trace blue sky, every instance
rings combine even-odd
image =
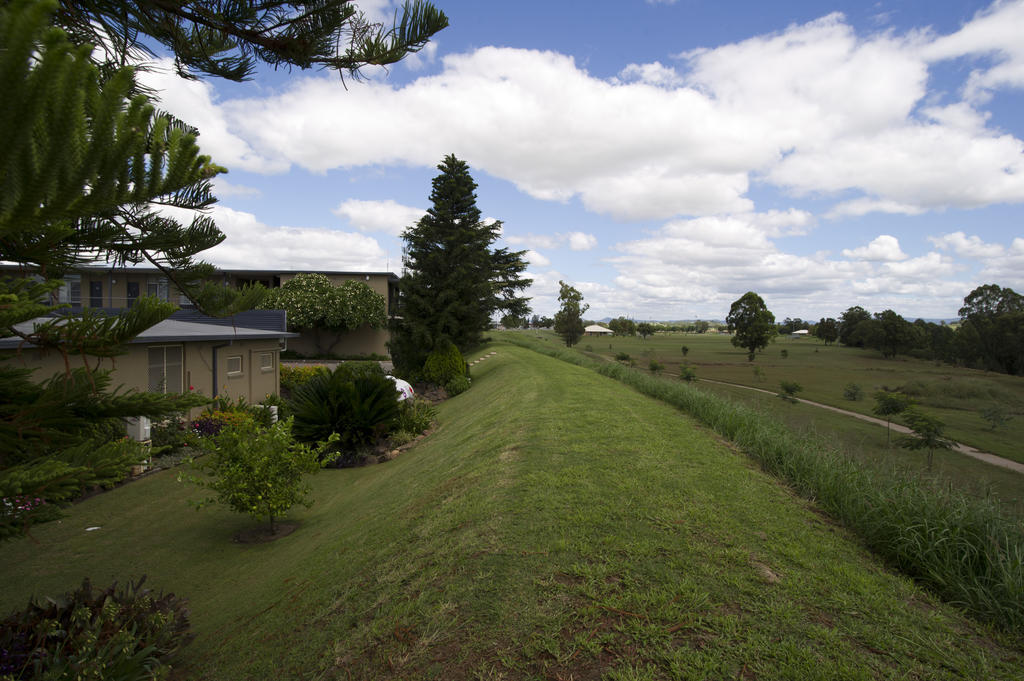
[[[319,71],[263,71],[251,82],[184,81],[165,71],[145,76],[162,94],[163,106],[201,129],[200,147],[231,172],[218,181],[215,218],[229,239],[205,255],[216,265],[235,268],[401,271],[401,232],[427,208],[431,180],[442,157],[452,152],[471,165],[483,214],[503,222],[503,245],[528,251],[534,312],[553,314],[560,279],[582,290],[592,318],[625,315],[638,319],[723,319],[732,301],[750,289],[760,293],[777,318],[837,316],[852,304],[877,312],[889,307],[909,318],[953,318],[969,290],[988,282],[1024,291],[1024,187],[1024,2],[717,2],[694,0],[489,3],[437,0],[452,22],[422,53],[358,83]],[[359,4],[371,16],[385,17],[396,3],[374,0]]]

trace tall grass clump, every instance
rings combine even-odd
[[[666,380],[614,362],[597,362],[572,351],[541,346],[526,339],[508,338],[510,342],[616,379],[641,393],[677,407],[739,446],[768,472],[784,480],[799,494],[815,501],[818,506],[860,536],[871,549],[901,571],[925,585],[943,599],[981,619],[1009,631],[1024,632],[1024,525],[1005,514],[996,500],[971,498],[953,489],[898,469],[883,471],[872,469],[824,444],[820,438],[794,433],[780,422],[720,396],[702,392],[688,384]]]

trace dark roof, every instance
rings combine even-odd
[[[195,310],[185,309],[180,309],[171,314],[170,319],[186,322],[198,323],[275,331],[286,331],[286,310],[255,310],[238,313],[232,316],[219,318],[207,316]]]
[[[330,275],[363,276],[383,276],[395,282],[400,278],[393,272],[340,271],[334,270],[288,269],[240,269],[218,268],[213,276],[224,275],[240,276],[244,278],[258,278],[270,276],[278,276],[283,274],[292,275],[307,273]],[[157,274],[162,272],[154,267],[112,267],[108,265],[91,265],[76,269],[74,273],[83,272],[95,272]],[[0,262],[0,270],[22,270],[22,266],[15,263]]]
[[[215,318],[203,317],[206,321],[193,321],[177,319],[172,316],[144,331],[129,342],[133,344],[168,342],[222,341],[293,338],[300,335],[282,330],[233,326],[230,322],[231,317],[226,319],[227,323],[213,323],[208,321]],[[0,338],[0,349],[16,349],[20,347],[33,347],[32,343],[24,343],[20,337]],[[41,317],[15,326],[24,333],[30,333],[36,325],[53,317]]]

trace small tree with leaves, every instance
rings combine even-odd
[[[653,325],[648,322],[640,322],[636,328],[637,332],[641,337],[644,341],[649,336],[653,335],[655,330]]]
[[[559,311],[555,314],[554,327],[555,332],[562,337],[568,347],[575,345],[583,335],[584,331],[582,316],[589,308],[588,304],[583,303],[583,296],[579,291],[570,285],[560,280],[560,291],[558,300],[561,304]]]
[[[798,383],[790,381],[780,381],[780,391],[777,396],[784,400],[794,404],[798,402],[797,393],[803,390],[802,386]]]
[[[874,396],[876,404],[872,410],[873,414],[886,419],[887,429],[887,448],[891,442],[891,421],[893,416],[903,413],[911,406],[913,402],[909,396],[900,392],[882,390],[875,393]]]
[[[303,476],[319,471],[337,455],[322,456],[338,438],[334,435],[321,450],[296,443],[291,434],[291,421],[279,422],[268,429],[257,429],[250,418],[242,423],[225,428],[215,438],[200,440],[210,454],[194,462],[194,470],[205,475],[180,473],[178,479],[189,481],[216,494],[194,505],[198,508],[211,503],[221,503],[240,513],[267,520],[270,533],[274,533],[276,523],[297,503],[310,507],[308,496],[311,488]]]
[[[748,350],[748,361],[753,361],[757,350],[764,349],[776,336],[774,315],[767,308],[762,298],[754,292],[748,292],[734,302],[726,319],[729,331],[734,334],[731,341],[734,346]]]
[[[944,425],[940,420],[913,408],[908,408],[903,415],[903,420],[911,430],[911,434],[898,439],[898,445],[903,448],[913,450],[928,450],[927,463],[928,471],[931,472],[933,464],[933,455],[935,450],[951,450],[956,443],[943,437]]]

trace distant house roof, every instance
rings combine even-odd
[[[800,329],[802,330],[797,330],[792,332],[791,336],[802,336],[809,335],[809,330],[805,329]]]
[[[585,333],[603,333],[612,334],[613,331],[605,327],[598,325],[591,325],[584,328]]]

